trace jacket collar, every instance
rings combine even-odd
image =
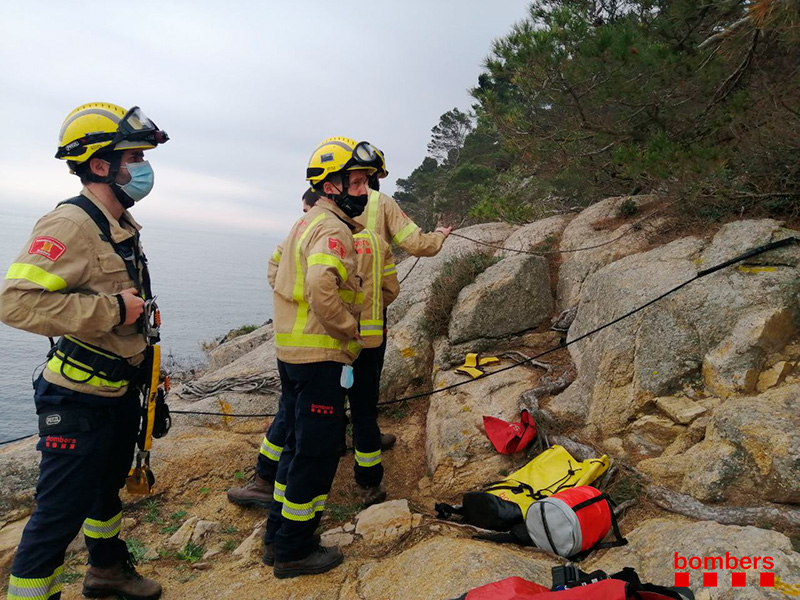
[[[117,243],[122,242],[134,236],[136,232],[142,228],[131,215],[129,211],[125,210],[119,221],[111,215],[103,204],[88,188],[84,187],[80,193],[87,198],[99,208],[109,222],[112,240]],[[120,221],[125,220],[131,227],[125,227]]]
[[[347,216],[333,201],[321,196],[315,205],[322,209],[333,214],[348,225],[353,233],[358,233],[364,229],[363,225],[362,225],[353,219]]]

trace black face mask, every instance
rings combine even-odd
[[[125,193],[117,183],[111,183],[110,186],[115,196],[120,203],[126,210],[132,208],[135,202],[132,198]]]
[[[351,195],[344,191],[343,193],[335,196],[329,196],[349,218],[355,218],[362,214],[368,202],[368,195]]]
[[[343,183],[343,191],[338,194],[326,194],[326,197],[334,201],[339,208],[350,218],[355,218],[362,214],[368,202],[368,194],[358,195],[351,195],[349,192],[349,186],[346,179]]]

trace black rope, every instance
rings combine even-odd
[[[697,280],[732,265],[765,252],[783,247],[795,243],[800,243],[800,238],[791,237],[757,247],[720,264],[698,272],[694,277],[663,293],[657,297],[609,322],[574,339],[544,351],[536,355],[509,366],[488,373],[478,379],[483,379],[529,363],[541,357],[567,347],[599,332],[639,312]],[[401,398],[379,403],[378,407],[407,401],[429,396],[473,383],[478,380],[466,380],[439,389],[412,395]],[[277,416],[272,413],[246,414],[242,415],[217,412],[185,411],[172,410],[171,413],[182,414],[220,416],[236,418],[259,418]]]
[[[698,272],[697,275],[642,305],[605,324],[570,341],[561,344],[515,364],[486,374],[480,379],[501,373],[528,363],[548,354],[567,347],[601,331],[639,312],[697,280],[729,266],[765,252],[795,243],[800,243],[800,239],[791,237],[758,247],[718,265]],[[477,380],[466,380],[439,389],[377,404],[379,406],[397,403],[433,395],[471,383]]]
[[[627,230],[618,236],[605,242],[590,246],[566,250],[537,250],[529,251],[509,248],[473,239],[451,231],[450,235],[481,245],[496,249],[525,254],[538,255],[560,254],[581,252],[598,248],[614,243],[632,232],[639,229],[638,225],[648,219],[672,206],[673,202],[666,206],[653,211],[640,219],[630,224]]]
[[[198,415],[219,416],[241,418],[250,418],[273,417],[277,415],[277,413],[266,413],[244,414],[233,414],[221,412],[192,411],[182,410],[176,410],[170,409],[170,414],[181,414]]]
[[[408,277],[417,265],[419,262],[421,257],[417,257],[417,258],[413,265],[412,266],[403,278],[403,279],[399,281],[399,284],[402,284]]]

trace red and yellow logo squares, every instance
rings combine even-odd
[[[51,237],[42,236],[34,238],[28,251],[29,254],[42,256],[54,262],[58,260],[66,251],[66,246],[58,240]]]
[[[346,254],[346,249],[342,241],[336,238],[330,237],[327,242],[328,249],[337,255],[341,258],[344,258]]]

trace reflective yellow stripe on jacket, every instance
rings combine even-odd
[[[354,236],[354,239],[364,239],[369,240],[372,254],[371,271],[370,275],[372,288],[371,307],[362,307],[360,326],[360,332],[362,336],[381,336],[383,332],[383,315],[381,303],[382,286],[384,273],[383,261],[380,244],[374,231],[370,229],[366,229]],[[372,215],[368,215],[368,219],[372,219]],[[377,206],[377,201],[373,204]],[[377,214],[377,208],[374,213]]]
[[[365,229],[373,231],[377,231],[377,222],[380,196],[380,192],[371,189],[369,196],[367,208],[367,223]]]
[[[28,281],[37,285],[51,292],[55,292],[63,289],[67,287],[67,283],[62,277],[52,274],[41,268],[35,265],[22,263],[12,263],[4,279],[10,280],[19,279]]]
[[[309,235],[325,218],[325,213],[321,213],[311,221],[294,246],[294,256],[296,273],[293,294],[293,299],[297,306],[296,319],[290,334],[282,333],[275,333],[275,344],[279,347],[290,347],[336,349],[342,349],[356,355],[360,352],[360,345],[355,341],[344,342],[326,334],[310,334],[304,333],[308,320],[309,305],[304,296],[305,280],[305,272],[302,265],[301,254],[303,244]],[[334,256],[318,253],[309,256],[307,266],[318,265],[333,266],[343,281],[347,280],[348,273],[342,262]]]
[[[410,222],[399,231],[397,233],[392,240],[394,244],[400,244],[416,231],[421,228],[413,222]]]

